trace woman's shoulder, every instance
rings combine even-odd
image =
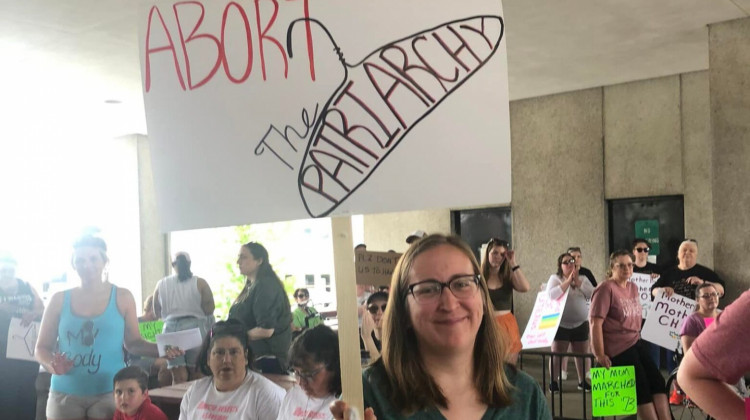
[[[279,397],[279,400],[283,399],[286,392],[284,389],[260,373],[250,370],[248,370],[247,376],[242,386],[247,390],[251,390],[264,394],[271,394]]]

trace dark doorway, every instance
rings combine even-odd
[[[664,196],[614,200],[609,200],[609,252],[619,249],[630,249],[631,243],[637,236],[648,240],[651,245],[651,255],[655,255],[657,264],[661,266],[668,266],[676,263],[676,257],[679,246],[684,237],[684,213],[683,196]]]
[[[480,252],[483,244],[487,243],[491,237],[495,237],[507,240],[512,247],[511,207],[497,207],[492,208],[452,211],[452,217],[453,231],[467,242],[475,253],[477,260],[481,262]]]

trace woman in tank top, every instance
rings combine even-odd
[[[134,297],[128,290],[110,284],[103,274],[108,261],[106,244],[101,238],[88,235],[80,238],[74,245],[72,263],[81,280],[81,286],[57,293],[52,297],[44,314],[36,347],[36,358],[52,376],[46,411],[48,420],[63,419],[111,419],[115,410],[112,394],[114,374],[124,366],[123,344],[128,352],[143,356],[158,357],[156,344],[145,342],[139,334]],[[170,351],[169,356],[174,357],[182,351]]]
[[[522,347],[520,339],[520,334],[516,318],[512,312],[514,290],[523,293],[527,292],[531,286],[516,261],[515,251],[510,248],[508,242],[497,238],[492,238],[486,246],[481,266],[482,275],[485,277],[494,309],[494,316],[500,327],[501,331],[508,342],[508,351],[506,361],[515,365],[519,353]]]

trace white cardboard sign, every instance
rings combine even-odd
[[[339,215],[467,206],[510,201],[510,145],[505,28],[500,0],[457,1],[453,0],[304,0],[212,1],[141,0],[139,18],[140,59],[149,139],[161,225],[164,231]],[[486,177],[488,168],[493,168],[493,192],[489,198],[483,184],[475,181]]]
[[[521,339],[523,349],[547,347],[551,346],[559,326],[560,321],[568,296],[568,290],[563,296],[556,300],[551,299],[546,291],[542,291],[537,294],[537,298],[528,323]]]
[[[159,356],[165,356],[167,347],[177,347],[183,350],[187,350],[202,346],[202,341],[203,341],[199,328],[193,328],[191,329],[174,332],[158,334],[156,336],[156,342],[159,354]]]
[[[641,335],[644,340],[648,341],[670,350],[675,350],[680,340],[680,332],[684,319],[693,313],[696,307],[696,301],[674,293],[671,297],[666,297],[662,292],[653,302],[641,332]]]
[[[21,319],[15,317],[11,319],[7,340],[6,357],[9,359],[14,359],[32,361],[36,361],[34,357],[35,351],[35,347],[38,335],[40,324],[39,322],[32,322],[26,326],[21,325]]]
[[[651,306],[651,288],[658,278],[659,277],[652,279],[650,274],[634,273],[629,280],[638,286],[640,303],[642,307],[642,318],[646,320],[649,309]]]

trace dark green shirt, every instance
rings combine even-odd
[[[489,407],[480,420],[506,420],[529,419],[548,420],[552,418],[545,398],[537,382],[524,372],[506,367],[505,371],[510,382],[513,386],[512,395],[513,403],[509,406],[500,408],[494,407]],[[409,416],[405,416],[397,412],[388,400],[386,390],[385,372],[382,364],[378,363],[363,372],[363,386],[365,407],[372,407],[378,420],[447,420],[436,407],[419,411]]]
[[[249,341],[250,347],[255,358],[265,355],[273,355],[278,359],[284,369],[287,368],[287,355],[291,342],[291,328],[292,316],[288,297],[281,282],[272,278],[258,278],[252,284],[249,289],[247,298],[241,302],[233,304],[229,311],[228,318],[238,319],[244,323],[249,330],[257,327],[274,330],[273,335],[265,339]]]

